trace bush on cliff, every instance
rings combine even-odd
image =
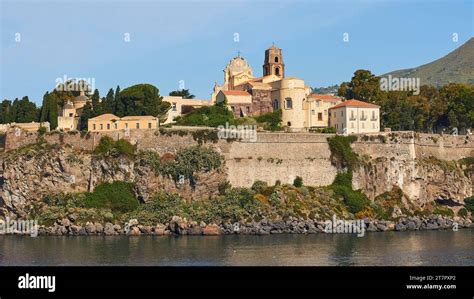
[[[465,206],[466,209],[472,213],[474,213],[474,196],[470,196],[472,197],[469,197],[464,200]]]
[[[336,135],[336,136],[328,138],[328,143],[331,153],[331,157],[336,166],[343,168],[347,168],[349,172],[353,171],[358,162],[358,155],[352,151],[350,144],[357,140],[357,136],[346,136]]]
[[[174,160],[163,163],[160,164],[158,172],[170,176],[177,182],[182,178],[189,180],[192,186],[194,186],[197,180],[196,174],[199,172],[208,172],[212,170],[217,169],[221,166],[222,160],[221,155],[211,147],[193,146],[191,147],[183,148],[178,151]]]
[[[110,209],[114,212],[122,213],[131,211],[137,208],[139,203],[135,196],[133,189],[134,185],[131,183],[116,181],[112,183],[103,183],[96,186],[93,192],[86,193],[82,203],[83,206],[89,208],[106,208]]]
[[[121,155],[129,157],[133,157],[135,153],[135,147],[126,140],[125,139],[121,139],[114,141],[111,137],[107,136],[103,136],[94,151],[95,154],[106,156],[119,156]]]
[[[233,112],[228,109],[225,105],[214,105],[212,106],[206,106],[195,110],[182,116],[176,118],[175,121],[177,125],[190,126],[200,126],[217,127],[220,125],[225,125],[227,122],[230,125],[234,125],[235,121]]]
[[[277,110],[272,112],[266,113],[256,117],[255,118],[258,124],[262,125],[265,130],[276,131],[282,130],[281,121],[282,113],[281,108]]]

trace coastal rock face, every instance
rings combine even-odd
[[[395,186],[400,188],[411,203],[421,208],[428,203],[439,199],[451,201],[455,205],[464,203],[464,199],[472,195],[472,190],[474,181],[472,176],[466,172],[462,165],[454,161],[442,161],[434,159],[429,159],[409,160],[381,157],[364,163],[354,171],[353,180],[354,189],[361,189],[369,198],[373,199],[377,196],[387,191],[391,191]]]
[[[195,200],[201,198],[207,198],[218,192],[218,185],[226,179],[223,170],[216,170],[209,172],[197,174],[198,182],[194,190],[187,180],[181,185],[176,184],[171,178],[156,175],[150,167],[141,165],[132,159],[124,157],[110,158],[93,156],[91,153],[66,147],[61,148],[35,149],[3,153],[0,157],[0,216],[19,217],[25,217],[31,201],[41,201],[44,196],[48,194],[92,191],[97,184],[104,182],[123,181],[136,183],[135,193],[141,201],[148,201],[155,192],[162,190],[174,193],[178,193],[187,199]]]

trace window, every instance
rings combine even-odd
[[[354,110],[351,110],[351,113],[350,120],[355,120],[356,119],[354,115]]]
[[[286,105],[286,109],[292,109],[292,99],[290,98],[286,98],[285,101]]]
[[[73,113],[69,113],[69,117],[73,117]]]
[[[118,127],[117,123],[114,123],[114,128],[117,129]]]
[[[274,99],[273,104],[273,106],[274,110],[278,110],[279,108],[279,104],[277,99]]]
[[[316,107],[320,107],[320,101],[316,101]]]
[[[342,110],[340,114],[342,116],[344,116],[344,112]]]
[[[107,130],[110,130],[110,124],[107,124]]]
[[[100,130],[103,130],[103,124],[100,124]]]
[[[280,74],[280,70],[278,66],[276,69],[275,67],[275,73],[278,77]]]
[[[128,129],[129,128],[128,123],[125,123],[125,128]]]
[[[248,115],[250,112],[250,106],[246,106],[246,111]]]
[[[148,123],[148,129],[151,129],[152,127],[152,123]]]
[[[138,123],[136,123],[136,129],[139,129],[140,128],[140,124]]]
[[[174,102],[172,104],[172,111],[177,111],[177,104],[178,103]]]
[[[291,122],[287,122],[287,126],[291,126]]]
[[[93,124],[93,130],[96,130],[96,124]]]
[[[322,113],[318,113],[318,121],[322,121],[323,119],[323,117]]]
[[[279,61],[278,57],[275,57],[274,62],[276,63],[280,62]]]
[[[313,115],[315,115],[315,110],[313,108],[311,111],[312,116]]]

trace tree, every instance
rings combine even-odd
[[[11,117],[12,102],[10,100],[4,99],[0,105],[0,122],[1,124],[5,124],[10,123],[12,118]]]
[[[154,86],[150,84],[139,84],[132,86],[125,89],[120,92],[120,97],[119,101],[123,104],[124,110],[123,115],[118,116],[135,115],[150,115],[158,117],[158,116],[162,115],[168,111],[170,107],[170,104],[166,102],[163,102],[162,98],[159,94],[159,90]]]
[[[114,92],[112,88],[110,88],[103,102],[103,113],[113,113],[114,111]]]
[[[192,99],[196,97],[194,96],[196,95],[190,94],[189,89],[183,89],[179,90],[173,91],[169,93],[169,96],[180,96],[185,99]]]
[[[93,116],[97,116],[103,114],[102,111],[103,110],[102,107],[100,99],[100,95],[98,89],[95,89],[91,98],[93,112]]]
[[[126,116],[125,115],[125,107],[120,97],[120,88],[121,87],[117,86],[115,91],[114,106],[114,114],[120,117]]]
[[[343,82],[338,90],[338,95],[343,96],[347,99],[355,99],[367,102],[376,103],[380,103],[382,99],[379,96],[383,93],[380,89],[380,78],[375,76],[368,70],[361,70],[356,71],[350,82]]]
[[[94,117],[94,113],[93,108],[91,104],[92,103],[88,101],[84,106],[80,117],[79,124],[79,129],[80,131],[87,130],[88,128],[88,120],[93,117]]]

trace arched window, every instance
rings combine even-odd
[[[288,97],[288,98],[285,99],[286,109],[292,109],[292,99]]]
[[[276,69],[275,67],[275,73],[278,77],[280,74],[280,70],[278,66]]]
[[[274,99],[273,104],[273,108],[274,110],[278,110],[279,108],[279,103],[277,99]]]
[[[275,57],[274,61],[276,62],[274,63],[278,63],[279,61],[278,57]]]

